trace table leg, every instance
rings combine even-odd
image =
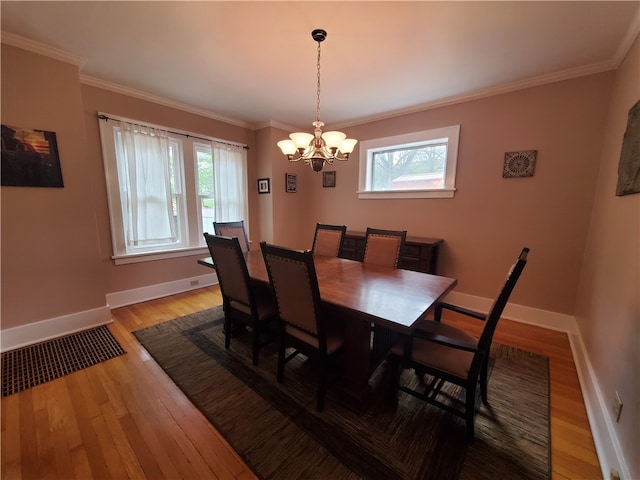
[[[345,361],[342,382],[342,388],[345,394],[359,405],[366,401],[370,393],[369,381],[370,371],[370,360],[371,356],[370,341],[371,331],[370,322],[364,319],[356,313],[352,312],[345,314],[341,311],[341,315],[344,319],[345,333],[344,356]]]

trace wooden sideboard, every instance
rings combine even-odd
[[[437,274],[439,246],[443,243],[443,239],[425,238],[421,237],[407,236],[405,242],[399,263],[399,268],[433,274]],[[342,257],[348,259],[362,261],[364,257],[365,243],[365,232],[351,231],[347,231],[343,242]]]

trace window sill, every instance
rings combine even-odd
[[[134,254],[116,255],[112,256],[115,265],[120,265],[144,262],[161,260],[173,258],[177,258],[186,256],[203,255],[209,255],[209,251],[207,247],[190,247],[184,249],[156,252],[149,252]]]
[[[456,188],[450,189],[426,190],[407,190],[385,191],[358,191],[357,194],[359,199],[400,199],[423,198],[454,198]]]

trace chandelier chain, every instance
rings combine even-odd
[[[318,42],[317,53],[317,120],[319,123],[320,119],[320,64],[321,48],[321,44],[319,40]]]
[[[321,43],[326,37],[326,31],[321,29],[314,29],[311,36],[317,43],[317,96],[316,121],[312,123],[314,127],[313,134],[302,132],[291,133],[288,140],[282,140],[276,143],[290,162],[302,160],[316,172],[320,172],[325,164],[332,165],[335,160],[347,161],[357,142],[357,139],[348,139],[343,132],[335,131],[321,132],[324,123],[320,121],[321,70]]]

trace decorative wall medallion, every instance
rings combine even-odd
[[[527,150],[529,151],[507,152],[505,153],[503,173],[503,178],[522,177],[526,177],[533,176],[537,154],[537,150]]]

